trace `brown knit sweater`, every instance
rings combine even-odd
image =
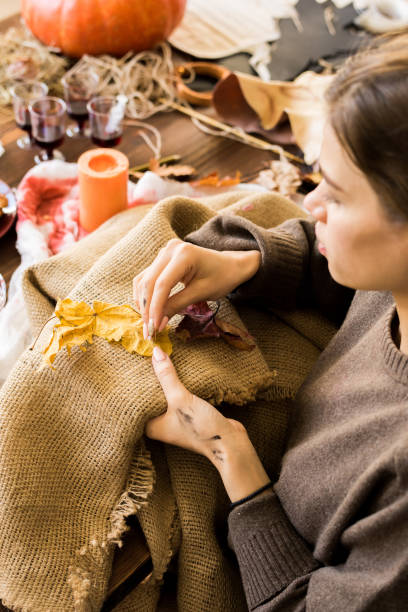
[[[399,351],[392,339],[391,326],[396,314],[392,295],[384,292],[354,292],[335,283],[328,273],[327,262],[315,249],[313,223],[305,220],[291,220],[272,230],[264,230],[242,218],[219,216],[188,237],[191,242],[219,250],[259,248],[263,262],[257,274],[234,292],[233,297],[281,308],[314,305],[340,325],[339,331],[321,355],[297,395],[288,444],[282,460],[280,477],[272,489],[235,508],[229,515],[230,537],[237,557],[250,610],[266,611],[355,612],[402,612],[408,609],[408,357]]]

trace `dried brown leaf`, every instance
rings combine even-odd
[[[207,302],[203,301],[189,306],[179,314],[184,314],[184,317],[175,330],[177,335],[184,341],[190,341],[195,339],[208,337],[221,338],[230,345],[240,350],[248,351],[254,349],[256,345],[253,338],[245,331],[221,318],[216,316],[218,309],[214,311],[210,308]]]
[[[221,337],[229,344],[240,350],[244,350],[249,351],[254,349],[256,345],[253,338],[250,334],[236,326],[216,316],[215,321],[217,326],[221,332]]]

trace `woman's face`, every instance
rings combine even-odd
[[[373,290],[390,290],[394,293],[408,294],[408,224],[389,220],[385,213],[375,192],[365,177],[352,162],[340,144],[331,126],[327,125],[325,130],[320,159],[320,168],[324,179],[315,190],[305,197],[304,206],[317,219],[316,232],[320,251],[327,259],[331,275],[339,283],[356,289]]]

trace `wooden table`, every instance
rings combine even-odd
[[[205,134],[196,127],[189,118],[175,111],[158,114],[146,120],[160,130],[163,144],[162,155],[179,154],[182,158],[182,162],[194,166],[197,170],[198,176],[204,176],[213,171],[218,171],[220,175],[235,174],[235,170],[240,170],[244,176],[262,167],[263,160],[272,158],[274,154],[253,148],[229,139]],[[6,150],[5,154],[0,158],[0,178],[13,187],[17,186],[24,175],[34,164],[33,159],[34,154],[33,150],[23,151],[17,147],[16,140],[23,134],[16,126],[12,117],[5,121],[0,113],[0,137]],[[146,163],[151,156],[151,152],[137,134],[137,128],[126,127],[122,141],[117,148],[127,155],[131,166]],[[8,282],[12,273],[19,263],[20,259],[15,247],[16,234],[13,228],[4,237],[0,238],[0,272]],[[60,149],[64,154],[68,162],[76,162],[82,152],[94,146],[87,138],[74,139],[66,137]],[[0,31],[18,23],[17,16],[0,22]],[[214,112],[206,110],[210,114]]]
[[[205,134],[198,129],[189,118],[177,112],[168,112],[158,114],[147,121],[160,130],[163,144],[162,155],[179,154],[182,158],[182,162],[194,166],[199,177],[218,170],[220,176],[234,173],[239,169],[243,175],[250,174],[261,167],[263,162],[272,158],[273,154],[224,138]],[[136,582],[147,574],[150,568],[149,555],[143,536],[136,524],[128,536],[128,542],[116,557],[109,592],[117,595],[120,589],[126,591],[127,578]],[[12,116],[5,119],[0,113],[0,137],[7,152],[0,158],[0,178],[13,187],[17,186],[24,175],[34,164],[32,150],[24,151],[17,147],[16,140],[23,134],[16,126]],[[137,134],[137,128],[127,127],[121,143],[117,148],[127,155],[131,166],[147,162],[152,154]],[[16,234],[14,227],[0,239],[0,272],[8,283],[13,272],[20,262],[20,258],[15,246]],[[76,162],[80,154],[94,145],[86,138],[72,139],[67,137],[60,149],[65,154],[67,162]],[[18,23],[18,16],[0,22],[0,31]],[[109,604],[104,610],[110,609]]]

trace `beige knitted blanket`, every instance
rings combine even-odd
[[[56,356],[55,369],[41,368],[41,346],[49,337],[52,321],[42,331],[39,344],[20,358],[0,392],[0,598],[10,609],[25,612],[100,611],[106,593],[114,551],[126,529],[125,517],[137,513],[153,558],[153,574],[116,607],[118,611],[154,611],[159,596],[161,580],[172,557],[178,553],[178,607],[181,612],[226,612],[246,609],[237,567],[226,543],[226,519],[228,500],[216,471],[202,456],[144,439],[143,432],[146,420],[164,411],[166,403],[149,358],[128,354],[120,345],[97,338],[85,353],[74,349],[69,357],[65,351]],[[333,330],[312,313],[264,314],[245,307],[238,313],[226,299],[221,305],[223,318],[248,329],[258,342],[256,350],[243,353],[220,341],[211,339],[184,344],[173,336],[173,362],[182,381],[191,391],[244,422],[267,470],[273,476],[278,470],[290,400]],[[87,301],[99,300],[121,304],[132,300],[132,278],[151,263],[160,248],[175,235],[182,238],[216,214],[241,214],[264,226],[273,226],[291,216],[301,216],[299,208],[277,195],[242,192],[211,197],[204,203],[181,197],[168,198],[153,207],[131,209],[113,218],[74,247],[29,269],[24,278],[25,297],[33,329],[38,331],[52,313],[58,297]]]

